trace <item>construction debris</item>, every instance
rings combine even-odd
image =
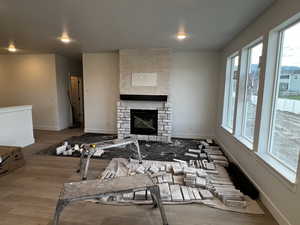
[[[201,149],[189,149],[188,152],[193,153],[201,154],[199,153],[201,153]]]
[[[183,168],[178,164],[174,164],[176,165],[173,165],[172,169],[173,167],[173,171],[174,175],[178,175],[183,173]]]
[[[145,160],[140,165],[138,160],[132,160],[123,167],[128,170],[123,175],[146,174],[150,174],[154,182],[158,184],[162,200],[167,202],[171,201],[176,202],[188,201],[213,200],[219,199],[226,207],[240,208],[241,209],[247,207],[247,202],[244,195],[238,190],[234,186],[225,168],[228,164],[228,160],[219,146],[215,145],[213,140],[208,139],[205,141],[201,141],[198,149],[188,148],[181,154],[185,156],[192,157],[188,162],[177,158],[172,160],[175,162],[157,161],[151,161]],[[134,193],[123,194],[123,201],[143,201],[152,199],[149,191],[141,190]],[[103,179],[110,179],[118,176],[116,171],[107,170],[106,173],[101,174]],[[70,149],[67,144],[60,149],[57,149],[57,152],[62,152],[69,151]],[[74,146],[71,150],[78,151],[79,146]],[[61,149],[67,149],[64,151]]]
[[[199,189],[200,195],[201,195],[203,199],[213,199],[214,197],[210,191],[208,190],[203,189]]]
[[[189,153],[185,153],[184,156],[190,156],[188,157],[198,158],[198,155],[197,154]]]
[[[140,190],[142,191],[138,191],[134,193],[134,200],[146,200],[146,190]]]
[[[162,200],[169,201],[171,200],[171,193],[169,188],[169,184],[167,183],[163,183],[158,185],[160,190],[160,195]]]
[[[196,200],[201,200],[202,199],[197,188],[192,188],[192,190]]]
[[[183,199],[180,186],[178,185],[170,185],[170,189],[172,201],[183,201]]]
[[[184,200],[187,201],[191,200],[190,197],[189,193],[188,188],[187,186],[181,186],[181,190],[183,197]]]
[[[159,168],[158,168],[154,165],[152,165],[149,170],[151,173],[155,173],[159,172]]]
[[[211,139],[206,139],[206,142],[209,144],[213,144],[213,140]]]
[[[123,196],[123,200],[128,201],[133,200],[134,196],[134,193],[132,192],[128,192],[130,193],[124,193]]]

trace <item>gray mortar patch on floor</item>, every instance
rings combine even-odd
[[[194,158],[184,155],[188,149],[197,149],[200,143],[201,139],[190,139],[172,138],[172,143],[166,143],[146,141],[139,141],[140,149],[143,159],[148,160],[169,161],[173,161],[174,158],[178,158],[182,160],[190,160]],[[134,146],[130,145],[125,147],[119,148],[113,148],[105,151],[105,152],[100,159],[110,160],[114,158],[137,158],[137,154]],[[73,137],[69,139],[65,140],[71,145],[78,144],[85,144],[102,141],[114,139],[116,138],[116,135],[106,134],[92,134],[88,133],[81,136]],[[56,148],[62,144],[57,144],[59,145],[54,145],[37,153],[37,154],[48,155],[56,156]],[[78,157],[81,155],[75,152],[72,156],[68,156],[60,155],[56,157]]]

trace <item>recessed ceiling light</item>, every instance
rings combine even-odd
[[[183,32],[177,34],[177,39],[179,40],[183,40],[187,38],[187,37],[186,33],[181,33]]]
[[[9,45],[7,50],[10,52],[16,52],[17,50],[14,44],[12,43],[10,44]]]
[[[60,40],[64,43],[70,43],[72,41],[68,35],[67,33],[63,33],[61,37],[60,36]]]

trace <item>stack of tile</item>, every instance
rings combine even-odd
[[[184,183],[184,177],[182,175],[178,175],[178,176],[173,175],[173,180],[174,184],[176,184],[183,185]]]
[[[198,178],[196,174],[197,173],[186,173],[184,178],[184,182],[186,186],[190,186],[195,187],[196,183],[196,179]]]
[[[160,169],[156,166],[154,165],[152,165],[149,169],[150,172],[154,174],[159,172]]]
[[[227,207],[243,208],[247,206],[247,203],[243,194],[235,188],[231,180],[227,171],[224,167],[228,161],[218,146],[214,146],[212,141],[205,141],[201,142],[202,149],[194,151],[191,149],[188,150],[190,154],[197,154],[198,159],[193,159],[188,162],[177,159],[173,160],[177,162],[164,162],[146,161],[142,165],[138,164],[138,161],[127,166],[129,176],[139,173],[146,173],[150,174],[154,182],[158,184],[160,190],[160,194],[163,201],[172,201],[176,202],[183,201],[192,201],[204,199],[205,200],[219,198]],[[143,201],[152,199],[149,191],[141,190],[134,193],[128,193],[123,195],[123,200],[126,201],[138,200]],[[115,172],[107,170],[105,175],[103,174],[107,179],[115,177]],[[218,161],[222,161],[222,163],[218,163]]]
[[[202,160],[203,169],[204,168],[207,170],[215,170],[216,168],[215,169],[215,164],[213,162],[209,162],[206,160]]]
[[[202,199],[197,188],[194,188],[185,186],[181,186],[181,190],[183,197],[184,201],[199,200],[201,200]]]
[[[211,139],[206,139],[206,141],[209,145],[213,144],[213,140]]]
[[[210,144],[205,141],[200,141],[200,145],[202,145],[203,147],[210,146],[208,145]]]
[[[241,208],[245,208],[247,205],[245,198],[243,194],[241,191],[236,189],[224,167],[218,167],[219,174],[217,175],[211,175],[211,173],[208,177],[209,183],[209,187],[217,198],[219,198],[226,206],[230,207]]]
[[[140,190],[142,191],[138,191],[134,192],[134,200],[146,200],[147,198],[146,194],[146,190]]]
[[[218,188],[216,186],[214,191],[216,195],[225,205],[229,207],[244,208],[247,206],[247,203],[243,194],[238,190],[233,187],[234,188]]]
[[[187,152],[183,155],[186,156],[194,158],[198,158],[198,154],[194,153],[191,153]]]
[[[194,162],[196,168],[203,168],[203,166],[201,160],[195,160],[195,164]],[[201,157],[202,152],[200,155],[200,159]]]
[[[183,168],[180,164],[176,164],[172,166],[173,172],[174,175],[178,175],[183,173]]]
[[[146,169],[145,168],[144,166],[140,165],[140,166],[136,168],[135,172],[139,174],[144,174]]]
[[[174,184],[173,183],[173,177],[171,173],[167,173],[163,175],[162,178],[164,183]]]
[[[160,190],[160,196],[163,202],[164,201],[170,201],[171,199],[171,194],[170,190],[169,185],[168,183],[163,183],[158,185]]]
[[[208,190],[204,189],[199,189],[199,192],[201,196],[204,200],[209,199],[213,199],[214,197],[212,193]]]
[[[197,171],[196,172],[198,177],[206,178],[207,176],[207,174],[205,170],[201,169],[197,169]]]
[[[205,188],[206,186],[206,179],[205,178],[197,177],[196,176],[195,183],[195,187]]]
[[[209,155],[210,160],[212,160],[215,164],[220,165],[224,167],[228,167],[229,163],[226,157],[221,155]]]
[[[183,198],[181,190],[180,185],[170,185],[170,189],[172,201],[183,201]]]
[[[192,153],[199,154],[201,153],[201,149],[188,149],[188,152]]]
[[[123,200],[126,201],[130,201],[134,199],[134,193],[132,192],[128,192],[130,193],[124,193],[123,196]]]
[[[219,148],[218,146],[208,146],[210,147],[206,147],[204,150],[208,156],[208,159],[214,163],[220,165],[224,167],[227,167],[229,163],[227,158],[225,157],[223,153]]]

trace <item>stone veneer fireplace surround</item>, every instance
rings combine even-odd
[[[117,104],[117,122],[118,138],[135,137],[140,140],[167,142],[171,142],[172,120],[172,111],[170,102],[168,100],[170,80],[170,65],[171,53],[170,49],[160,48],[162,49],[122,49],[119,51],[120,61],[120,100]],[[131,109],[142,110],[157,110],[157,132],[153,135],[138,134],[132,134],[137,132],[131,130],[131,118],[130,111]]]
[[[141,101],[143,102],[135,101],[119,101],[117,104],[117,122],[118,138],[135,137],[139,140],[153,141],[166,142],[171,142],[172,120],[172,111],[170,103],[166,102],[147,102]],[[158,114],[157,119],[158,117],[157,124],[157,135],[132,134],[131,129],[131,119],[130,110],[132,109],[157,110]]]

